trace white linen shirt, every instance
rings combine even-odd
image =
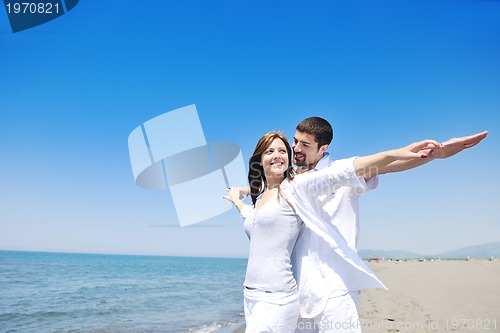
[[[282,189],[303,221],[305,226],[302,230],[292,255],[292,265],[297,282],[299,291],[301,318],[311,318],[322,312],[325,307],[329,297],[335,296],[336,292],[341,293],[368,288],[386,288],[383,284],[358,256],[355,248],[357,240],[358,198],[368,187],[363,178],[355,175],[353,164],[354,158],[329,162],[328,154],[320,161],[326,165],[318,164],[321,170],[297,175],[294,181],[282,185]],[[334,186],[324,186],[325,175],[341,174],[349,181],[337,181]],[[341,220],[341,224],[332,224],[333,217],[337,220]],[[376,178],[371,185],[376,185]]]
[[[359,229],[359,198],[365,191],[375,189],[378,185],[378,175],[365,182],[364,178],[360,177],[360,186],[354,187],[343,186],[334,192],[324,195],[318,196],[322,212],[323,216],[327,216],[331,224],[335,226],[351,248],[357,253]],[[325,153],[322,159],[317,163],[316,167],[308,172],[313,172],[324,169],[332,164],[329,153]]]

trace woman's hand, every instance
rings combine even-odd
[[[235,201],[240,201],[240,189],[237,187],[233,187],[226,189],[227,193],[227,195],[225,196],[223,196],[223,198],[228,200],[235,204],[237,202]]]
[[[437,151],[443,148],[442,144],[434,140],[424,140],[419,142],[413,143],[405,147],[395,150],[395,156],[397,160],[408,160],[413,159],[426,158],[433,154]]]
[[[242,209],[243,209],[247,206],[240,198],[240,188],[236,187],[232,187],[227,189],[226,188],[227,194],[227,195],[222,197],[225,199],[233,203],[239,211],[243,214]]]

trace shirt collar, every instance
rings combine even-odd
[[[330,162],[330,158],[329,155],[331,155],[327,152],[325,152],[324,155],[320,161],[319,160],[314,170],[320,170],[329,166]]]
[[[317,171],[327,167],[330,165],[330,160],[329,155],[331,155],[327,152],[325,152],[323,157],[320,159],[316,165],[317,166],[313,169],[311,170]],[[297,171],[301,171],[304,167],[297,167]]]

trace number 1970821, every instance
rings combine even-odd
[[[58,14],[60,10],[59,3],[53,3],[49,2],[45,3],[31,2],[16,2],[10,3],[5,4],[8,14],[14,13],[15,14]]]
[[[492,330],[496,331],[497,327],[497,320],[495,319],[446,319],[445,322],[446,330],[455,330],[459,329],[462,330],[466,329],[473,330]]]

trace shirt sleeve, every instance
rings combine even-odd
[[[379,179],[378,175],[375,176],[371,178],[367,181],[366,182],[366,186],[367,190],[373,190],[377,188],[378,187]],[[363,180],[364,182],[364,177]]]
[[[363,176],[359,176],[358,178],[359,180],[359,184],[352,188],[354,193],[358,196],[361,196],[363,193],[377,188],[378,184],[378,175],[376,175],[366,181]]]
[[[246,219],[253,209],[253,206],[249,205],[244,205],[246,206],[243,206],[240,212],[240,216],[243,221]]]
[[[297,175],[294,180],[294,185],[298,192],[308,196],[316,196],[331,193],[335,191],[341,186],[354,187],[358,190],[363,191],[366,186],[363,177],[358,177],[355,172],[354,167],[354,160],[358,157],[351,157],[353,158],[338,160],[334,161],[331,165],[318,171],[301,174]]]

